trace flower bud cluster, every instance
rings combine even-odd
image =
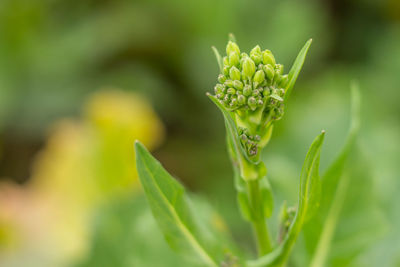
[[[288,81],[288,76],[283,74],[283,66],[280,64],[276,64],[275,59],[270,50],[266,50],[262,51],[258,45],[251,50],[250,54],[242,53],[236,43],[229,41],[226,50],[227,55],[223,59],[223,71],[218,77],[218,82],[214,88],[215,96],[228,110],[233,111],[237,110],[246,111],[256,111],[261,109],[265,112],[273,112],[272,119],[276,120],[280,119],[283,114],[283,99],[285,92],[284,88]]]
[[[246,152],[251,156],[253,156],[257,154],[258,152],[258,144],[261,139],[262,138],[258,135],[251,135],[248,129],[241,127],[239,127],[238,130],[238,135],[239,133],[240,140],[244,148],[245,147],[246,148]]]

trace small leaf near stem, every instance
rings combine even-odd
[[[223,73],[223,62],[222,58],[219,53],[216,47],[212,46],[212,49],[214,53],[217,60],[218,65],[220,70],[220,73]]]
[[[295,83],[298,77],[303,65],[310,46],[312,42],[312,39],[309,39],[299,53],[288,75],[288,81],[285,88],[286,92],[284,97],[284,101],[287,102],[292,90]]]

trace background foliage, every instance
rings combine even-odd
[[[223,51],[229,31],[234,33],[241,47],[248,51],[257,43],[272,50],[277,59],[288,67],[303,44],[310,36],[314,40],[308,58],[294,90],[284,119],[276,124],[273,138],[264,156],[277,202],[273,217],[277,216],[282,199],[288,199],[288,206],[296,204],[300,170],[306,151],[314,136],[323,128],[327,132],[321,159],[322,172],[333,159],[344,142],[349,121],[349,85],[352,78],[359,81],[362,93],[362,126],[347,174],[351,177],[329,258],[329,266],[399,266],[400,262],[400,199],[398,193],[400,189],[398,156],[400,152],[400,89],[400,6],[396,0],[307,0],[229,1],[91,0],[77,1],[55,0],[2,0],[0,5],[0,175],[2,183],[0,191],[0,265],[11,266],[52,266],[56,265],[101,266],[99,262],[107,252],[109,265],[124,266],[159,266],[149,252],[156,250],[172,267],[181,262],[169,249],[161,238],[136,182],[132,141],[139,139],[154,152],[158,159],[193,192],[206,196],[220,215],[209,218],[222,229],[228,229],[244,251],[252,255],[251,233],[237,211],[229,160],[225,149],[224,128],[221,116],[205,95],[215,85],[218,68],[211,50],[211,44]],[[290,266],[304,266],[314,248],[307,245],[307,238],[300,237]]]

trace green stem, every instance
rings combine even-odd
[[[257,244],[257,248],[259,256],[265,255],[272,250],[272,247],[268,230],[266,221],[263,212],[262,200],[261,193],[259,185],[259,180],[251,180],[247,182],[249,200],[253,213],[257,216],[252,220],[252,224]]]

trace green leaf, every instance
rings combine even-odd
[[[384,227],[375,199],[374,201],[373,187],[368,168],[369,164],[362,158],[360,153],[356,153],[355,145],[360,125],[360,92],[357,84],[353,83],[351,87],[351,124],[346,143],[337,157],[322,178],[322,188],[321,211],[316,218],[311,221],[305,228],[305,241],[312,258],[309,266],[315,267],[328,265],[333,266],[339,266],[348,265],[365,247],[369,243],[377,239]],[[350,167],[349,162],[350,157],[352,159]],[[368,216],[369,220],[365,220]]]
[[[313,223],[312,229],[305,228],[306,243],[312,247],[313,255],[310,266],[323,266],[329,251],[335,230],[348,188],[349,177],[348,175],[344,176],[344,172],[346,163],[357,136],[360,124],[359,112],[360,108],[360,93],[357,85],[353,83],[351,90],[351,121],[350,128],[346,142],[342,150],[323,176],[322,183],[323,196],[321,202],[322,210],[318,217],[310,223]]]
[[[191,255],[196,255],[208,266],[218,266],[224,257],[224,249],[218,244],[211,244],[206,241],[199,225],[194,216],[185,193],[184,187],[172,177],[150,153],[146,149],[141,143],[135,142],[136,162],[139,177],[145,192],[154,216],[166,239],[172,248],[186,256]]]
[[[288,102],[287,101],[290,96],[291,92],[300,72],[304,63],[307,53],[312,42],[312,39],[309,39],[299,53],[288,75],[288,82],[285,89],[286,92],[284,98],[285,102]]]
[[[218,51],[216,47],[212,46],[212,49],[214,53],[217,60],[218,65],[220,70],[220,73],[223,73],[223,61],[221,56]]]
[[[270,253],[256,260],[247,262],[249,267],[274,266],[280,266],[285,263],[295,243],[305,221],[315,210],[318,205],[318,200],[320,180],[319,173],[319,165],[321,148],[323,143],[325,133],[324,131],[319,135],[317,136],[310,147],[303,164],[300,180],[299,204],[294,221],[293,221],[287,234],[283,242],[275,249]]]

